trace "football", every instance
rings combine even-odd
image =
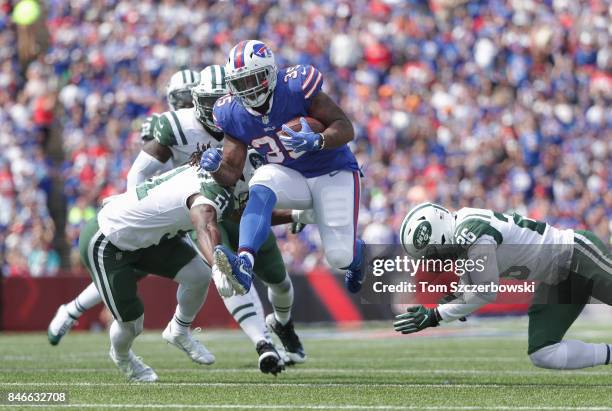
[[[306,120],[313,132],[317,133],[322,132],[326,128],[321,122],[314,118],[310,117],[305,117]],[[301,125],[300,121],[301,117],[297,117],[284,124],[295,131],[301,131]],[[280,132],[284,135],[286,133]]]

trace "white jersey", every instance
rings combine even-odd
[[[161,114],[158,118],[154,125],[153,135],[156,141],[170,149],[172,153],[171,163],[173,168],[180,166],[188,162],[192,153],[196,151],[198,144],[202,147],[206,147],[209,143],[211,147],[222,147],[222,136],[215,136],[205,128],[196,116],[195,108],[186,108],[173,111],[169,111]]]
[[[253,161],[246,161],[243,176],[232,191],[219,186],[208,172],[198,171],[196,167],[185,165],[143,182],[135,188],[113,198],[102,208],[98,215],[100,229],[113,245],[122,250],[131,251],[159,244],[162,240],[183,234],[193,229],[187,205],[188,198],[195,194],[201,194],[204,198],[204,202],[216,208],[218,221],[226,218],[237,206],[237,200],[248,194],[248,183],[254,172]]]
[[[499,276],[520,279],[538,280],[550,283],[556,283],[560,280],[559,275],[569,267],[573,250],[574,232],[570,229],[558,229],[545,223],[526,218],[516,213],[510,215],[491,211],[486,209],[462,208],[456,214],[453,243],[463,245],[467,250],[475,245],[488,244],[496,249],[495,254]]]

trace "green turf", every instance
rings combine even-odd
[[[248,340],[238,331],[207,331],[199,336],[218,358],[214,366],[199,366],[190,362],[183,353],[163,342],[159,332],[149,332],[139,337],[134,351],[158,372],[160,382],[150,385],[127,383],[107,357],[108,339],[106,333],[75,333],[68,335],[56,348],[49,345],[44,334],[0,334],[0,391],[68,391],[70,405],[78,409],[130,408],[259,409],[530,409],[568,409],[582,407],[590,409],[607,409],[612,406],[612,369],[602,367],[581,371],[556,372],[538,369],[531,365],[526,354],[526,320],[470,320],[467,324],[437,329],[419,336],[397,336],[379,324],[352,331],[340,331],[332,328],[300,329],[309,356],[308,363],[291,368],[277,377],[261,374],[256,367],[256,354]],[[612,329],[609,325],[580,322],[572,331],[571,337],[594,341],[612,341]]]

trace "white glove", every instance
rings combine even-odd
[[[292,210],[292,218],[294,222],[304,224],[313,224],[316,222],[315,219],[315,214],[313,209],[309,209],[305,210]]]
[[[217,289],[220,296],[224,298],[232,297],[235,293],[234,289],[230,283],[227,278],[216,265],[213,265],[212,270],[212,277]]]

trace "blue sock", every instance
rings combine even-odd
[[[351,264],[347,267],[342,268],[353,271],[360,270],[363,263],[363,248],[365,244],[362,239],[357,239],[356,249],[356,253]]]
[[[276,196],[272,190],[262,185],[253,185],[249,191],[249,198],[245,209],[241,218],[239,230],[239,254],[248,253],[250,256],[251,263],[253,263],[254,256],[269,236],[272,213],[277,200]]]

